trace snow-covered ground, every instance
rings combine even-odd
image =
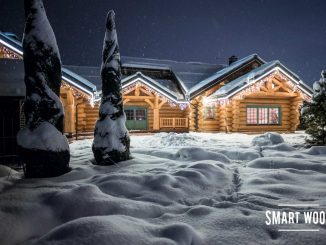
[[[265,210],[305,211],[310,207],[284,208],[277,205],[283,203],[318,204],[314,211],[326,210],[326,147],[303,148],[305,133],[283,134],[284,142],[276,135],[254,138],[258,135],[191,133],[187,134],[161,133],[155,135],[131,136],[131,150],[133,159],[109,167],[92,165],[91,139],[71,143],[71,163],[72,171],[62,176],[49,179],[22,179],[21,174],[4,167],[0,167],[0,212],[0,244],[116,244],[120,245],[141,244],[325,244],[326,236],[326,225],[290,224],[266,226]],[[320,229],[313,232],[283,232],[277,230],[286,228],[305,229]]]

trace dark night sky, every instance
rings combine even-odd
[[[320,71],[326,68],[326,0],[203,0],[199,1],[171,0],[44,0],[48,16],[56,35],[63,63],[67,65],[100,65],[106,13],[110,9],[114,9],[116,13],[117,28],[121,54],[127,56],[167,59],[182,61],[196,61],[214,63],[226,63],[227,58],[233,54],[243,57],[256,52],[265,60],[279,59],[285,65],[296,73],[308,84],[320,78]],[[15,32],[21,40],[24,26],[23,0],[0,0],[0,28],[4,31]]]

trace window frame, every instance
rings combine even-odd
[[[279,105],[247,105],[246,108],[246,125],[249,126],[278,126],[282,125],[282,107]],[[256,109],[256,123],[248,123],[248,110],[249,108],[253,108]],[[267,109],[267,123],[259,123],[259,109],[262,108]],[[278,111],[278,123],[271,123],[269,122],[270,116],[270,109],[277,109]]]
[[[217,116],[216,118],[216,107],[214,106],[205,106],[204,109],[204,120],[216,120]],[[207,117],[207,110],[210,109],[213,111],[213,117]]]

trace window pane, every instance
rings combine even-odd
[[[247,124],[257,124],[257,108],[253,108],[249,107],[247,109]]]
[[[145,110],[136,110],[136,120],[146,120],[146,117]]]
[[[205,109],[204,113],[205,119],[215,119],[215,108],[213,107],[205,107]]]
[[[268,124],[268,108],[258,108],[258,124]]]
[[[281,124],[280,119],[281,111],[279,107],[272,107],[268,106],[264,107],[256,106],[258,107],[247,107],[246,112],[247,110],[246,120],[247,118],[247,124],[256,124],[260,125],[269,124]]]
[[[278,124],[280,123],[279,116],[279,108],[269,108],[269,124]]]
[[[126,118],[126,120],[134,120],[134,111],[132,110],[125,110]]]

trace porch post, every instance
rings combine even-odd
[[[75,132],[75,102],[74,97],[69,89],[65,90],[67,98],[66,99],[66,105],[64,105],[65,113],[65,124],[64,129],[65,133],[72,134]]]
[[[160,121],[159,114],[159,99],[157,94],[155,97],[155,101],[153,111],[154,120],[153,121],[153,130],[159,130],[160,128],[160,124],[159,126]]]

